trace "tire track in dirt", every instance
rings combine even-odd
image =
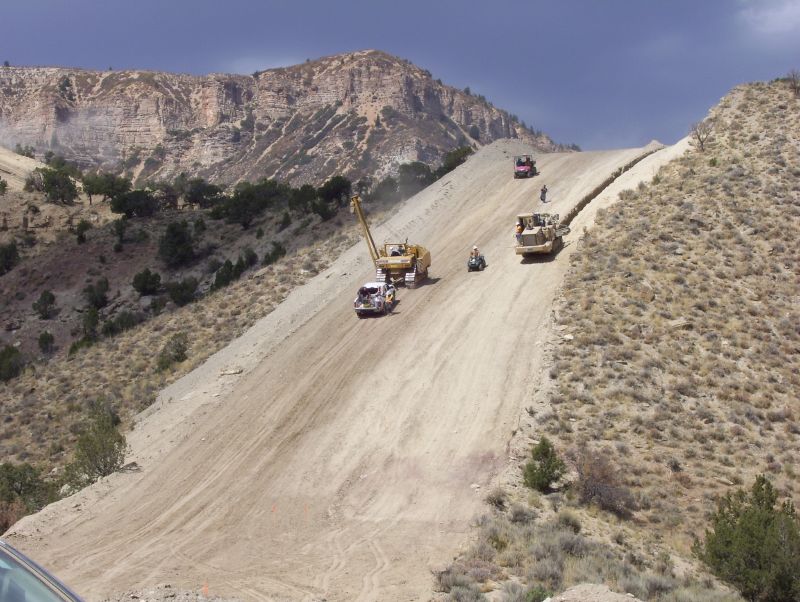
[[[529,334],[545,323],[570,251],[537,263],[521,262],[512,250],[514,215],[538,207],[538,188],[546,181],[552,198],[545,210],[562,214],[613,172],[643,153],[642,149],[539,156],[542,175],[525,182],[511,179],[511,156],[525,149],[509,141],[489,146],[441,181],[407,202],[385,226],[374,229],[377,241],[398,233],[427,246],[433,254],[432,282],[413,291],[401,290],[397,312],[383,319],[355,320],[351,308],[354,287],[372,276],[362,247],[352,249],[258,325],[172,389],[188,399],[193,391],[219,390],[213,369],[237,354],[246,359],[241,377],[231,381],[218,401],[205,405],[175,403],[149,415],[135,435],[134,457],[146,449],[140,474],[120,475],[23,521],[12,539],[92,599],[109,592],[134,589],[168,579],[177,586],[197,587],[210,566],[214,581],[254,599],[387,599],[428,597],[431,567],[451,559],[483,497],[469,485],[487,486],[507,463],[507,443],[527,400],[544,347],[531,344]],[[466,253],[476,243],[487,253],[489,268],[478,274],[466,274]],[[154,437],[174,439],[175,444],[155,446]],[[77,498],[84,505],[80,512],[69,507]]]

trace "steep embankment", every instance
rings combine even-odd
[[[431,588],[430,567],[445,562],[468,533],[468,522],[482,504],[475,487],[484,487],[507,465],[507,440],[532,392],[544,347],[531,334],[544,324],[573,246],[544,261],[522,262],[512,252],[514,214],[538,206],[538,188],[546,182],[551,192],[547,209],[563,213],[616,169],[642,154],[644,149],[540,156],[541,175],[530,182],[511,179],[510,156],[525,149],[520,143],[501,142],[484,149],[463,166],[412,199],[376,233],[378,240],[409,238],[429,246],[433,255],[432,280],[416,291],[401,290],[398,310],[387,318],[357,321],[351,309],[354,288],[372,275],[365,248],[357,245],[226,349],[165,391],[129,437],[140,472],[119,474],[18,524],[10,537],[90,596],[164,580],[194,589],[207,580],[211,591],[253,598],[393,599],[426,597]],[[488,270],[468,275],[463,261],[473,242],[488,256]]]
[[[688,556],[692,540],[702,529],[717,497],[751,484],[758,473],[766,473],[785,496],[798,501],[797,462],[800,452],[800,332],[798,235],[800,230],[800,103],[783,81],[738,87],[710,112],[714,128],[703,152],[698,148],[662,169],[647,185],[626,191],[614,209],[599,215],[597,227],[588,234],[565,286],[565,296],[558,308],[558,320],[570,340],[559,343],[553,375],[557,375],[551,422],[545,428],[564,448],[596,446],[619,466],[620,475],[640,500],[637,517],[676,552]],[[572,419],[571,433],[562,429],[565,417]]]
[[[797,460],[800,449],[800,354],[799,256],[796,249],[800,225],[800,101],[783,81],[737,87],[709,114],[712,133],[703,150],[693,138],[688,152],[648,174],[643,183],[624,176],[578,216],[577,229],[596,213],[596,225],[582,236],[555,310],[546,368],[510,448],[518,461],[501,481],[472,547],[448,572],[446,581],[475,589],[486,587],[486,577],[556,590],[584,580],[607,583],[617,591],[632,592],[646,600],[742,600],[739,594],[711,584],[690,548],[710,525],[709,518],[722,496],[750,487],[758,474],[765,474],[782,497],[798,503]],[[573,483],[572,495],[533,493],[522,485],[522,468],[530,456],[531,442],[548,436],[570,469],[558,489]]]
[[[10,147],[16,142],[34,146],[40,154],[49,148],[82,165],[126,170],[138,177],[170,178],[183,171],[224,182],[272,177],[291,182],[319,184],[332,175],[345,175],[354,180],[364,176],[382,176],[401,163],[416,160],[436,164],[445,152],[464,144],[482,145],[501,138],[517,138],[545,151],[558,148],[547,136],[524,127],[515,117],[491,105],[485,99],[445,85],[409,62],[378,51],[364,51],[323,58],[295,66],[258,72],[250,76],[215,74],[202,77],[146,71],[97,72],[77,69],[12,67],[0,68],[0,143]]]

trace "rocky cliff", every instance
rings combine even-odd
[[[478,97],[434,80],[430,73],[402,59],[377,51],[363,51],[318,59],[295,66],[264,71],[248,76],[216,74],[201,77],[148,71],[90,71],[77,69],[10,67],[0,68],[0,146],[32,145],[40,156],[50,149],[84,166],[129,172],[138,178],[167,178],[183,171],[221,182],[274,177],[298,183],[318,183],[336,172],[354,179],[388,174],[400,163],[415,160],[436,164],[444,153],[462,144],[482,145],[500,138],[520,138],[545,151],[559,148],[547,136],[528,129],[514,117]]]

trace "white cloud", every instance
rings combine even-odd
[[[740,0],[740,6],[738,17],[745,27],[753,34],[765,40],[780,41],[791,37],[795,42],[800,36],[800,0]]]

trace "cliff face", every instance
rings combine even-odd
[[[354,179],[388,174],[400,163],[415,160],[436,163],[445,152],[463,144],[481,145],[502,138],[520,138],[545,151],[558,148],[546,135],[532,133],[507,113],[481,99],[432,79],[430,73],[398,58],[376,51],[364,51],[325,58],[296,66],[265,71],[248,76],[214,74],[202,77],[145,71],[100,72],[58,68],[0,67],[0,144],[12,148],[15,144],[32,145],[40,155],[50,149],[83,166],[130,172],[138,178],[167,178],[183,171],[221,182],[274,177],[298,183],[317,183],[338,172]]]

